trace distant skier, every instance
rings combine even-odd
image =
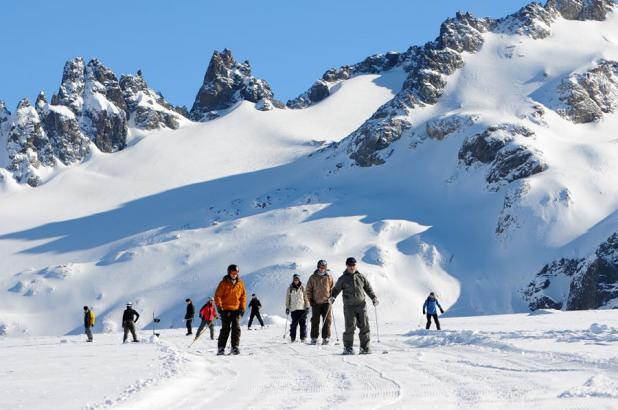
[[[84,322],[85,332],[87,336],[87,342],[93,342],[93,336],[91,328],[94,326],[95,321],[95,317],[94,312],[89,309],[88,306],[83,306],[84,314]]]
[[[296,338],[297,327],[300,325],[300,338],[303,343],[306,339],[307,334],[306,321],[310,306],[305,289],[300,280],[300,276],[294,273],[292,282],[288,288],[286,294],[286,315],[291,313],[290,337],[292,342],[294,342]]]
[[[205,327],[208,326],[210,331],[210,339],[213,340],[214,338],[214,323],[217,316],[213,297],[210,297],[207,303],[200,309],[199,314],[201,321],[196,334],[195,339],[199,337]]]
[[[436,298],[434,292],[430,292],[430,293],[423,305],[423,313],[427,318],[426,329],[429,329],[431,325],[431,318],[433,317],[435,323],[437,328],[437,330],[441,330],[440,324],[438,318],[437,309],[438,307],[442,314],[445,313],[443,309]]]
[[[366,308],[365,293],[369,296],[375,307],[379,302],[369,282],[365,276],[356,270],[356,259],[350,256],[346,261],[346,269],[341,277],[339,277],[332,291],[328,303],[333,304],[338,294],[342,292],[343,298],[345,325],[345,331],[343,335],[344,349],[343,354],[347,355],[354,354],[353,345],[354,333],[357,326],[359,329],[360,349],[359,354],[369,354],[370,350],[369,346],[370,340],[370,326]]]
[[[332,318],[331,306],[328,302],[334,283],[331,272],[327,268],[327,263],[324,259],[317,262],[317,268],[310,277],[307,283],[307,294],[308,300],[312,309],[311,326],[311,344],[316,344],[320,331],[320,317],[323,321],[321,332],[323,345],[328,344],[331,333],[330,329]]]
[[[239,271],[238,266],[233,264],[228,266],[227,271],[227,275],[223,277],[216,290],[215,295],[215,303],[222,322],[222,327],[220,331],[218,342],[218,355],[223,355],[231,329],[231,354],[236,355],[240,353],[239,346],[241,333],[240,320],[243,315],[246,304],[246,293],[243,281],[238,277]]]
[[[248,324],[248,329],[251,329],[254,317],[258,317],[257,318],[262,328],[264,327],[264,323],[260,314],[261,304],[261,303],[255,294],[252,294],[252,298],[250,302],[249,303],[249,307],[251,308],[249,321]]]
[[[133,342],[139,342],[136,335],[135,324],[139,318],[139,313],[132,308],[132,303],[128,302],[125,310],[123,313],[123,320],[122,318],[123,328],[124,332],[123,343],[126,343],[128,337],[128,333],[131,332],[133,338]]]
[[[185,316],[184,318],[186,322],[186,325],[187,331],[186,335],[192,335],[192,322],[195,315],[195,311],[194,306],[191,299],[187,297],[186,302],[187,304]]]

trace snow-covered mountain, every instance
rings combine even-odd
[[[161,313],[165,324],[174,324],[186,296],[200,301],[210,295],[229,263],[238,263],[250,290],[260,294],[267,315],[280,315],[285,286],[296,271],[308,278],[318,259],[327,258],[338,275],[346,256],[356,255],[382,301],[381,308],[392,320],[405,320],[432,289],[455,314],[504,313],[542,307],[577,309],[616,307],[615,234],[618,230],[618,134],[618,13],[612,0],[550,0],[544,5],[533,3],[502,19],[479,18],[463,12],[443,22],[436,40],[407,50],[374,55],[357,64],[329,70],[308,90],[286,104],[279,102],[267,82],[252,76],[249,62],[238,63],[229,50],[214,52],[190,113],[172,105],[147,85],[141,74],[118,77],[95,59],[86,64],[80,57],[66,63],[60,89],[49,104],[42,93],[33,106],[24,98],[12,115],[0,104],[0,189],[0,328],[2,333],[66,333],[79,328],[81,305],[90,304],[99,312],[101,330],[114,330],[122,304],[130,298],[140,310]]]

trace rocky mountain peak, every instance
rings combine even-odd
[[[179,109],[173,106],[158,92],[150,88],[143,77],[141,70],[139,69],[135,75],[122,75],[119,82],[123,97],[130,115],[132,125],[138,128],[150,130],[160,128],[165,128],[178,129],[184,118],[184,113]]]
[[[258,79],[252,76],[249,62],[238,63],[233,57],[230,49],[225,49],[221,52],[214,51],[206,72],[203,83],[197,95],[191,111],[191,118],[198,121],[210,120],[221,115],[221,111],[228,109],[243,100],[256,103],[256,108],[262,110],[269,110],[275,108],[284,108],[283,104],[276,100],[269,84],[264,80]]]
[[[42,165],[54,165],[54,160],[52,150],[47,136],[41,124],[41,121],[37,112],[30,102],[28,98],[23,98],[19,103],[15,112],[11,118],[11,123],[8,130],[7,145],[7,152],[9,161],[8,170],[12,172],[17,181],[23,183],[27,183],[32,186],[36,186],[40,184],[40,178],[37,171]]]
[[[615,6],[615,2],[612,0],[549,0],[545,7],[549,10],[555,10],[564,18],[570,20],[594,20],[601,21],[606,19],[607,13],[611,11]]]

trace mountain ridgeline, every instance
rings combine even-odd
[[[386,175],[385,167],[404,169],[409,163],[427,161],[424,153],[448,153],[451,166],[443,179],[437,167],[426,170],[429,182],[419,197],[440,207],[452,200],[450,186],[479,183],[479,192],[462,188],[456,193],[481,209],[487,201],[496,199],[498,205],[474,216],[483,224],[461,219],[470,226],[489,226],[486,248],[500,261],[518,257],[517,249],[524,249],[529,237],[547,245],[541,262],[509,276],[526,276],[516,291],[519,301],[530,308],[591,309],[618,307],[618,226],[599,223],[615,211],[610,205],[618,202],[618,193],[610,186],[593,185],[613,170],[598,152],[612,150],[615,144],[607,125],[616,119],[618,100],[618,37],[595,38],[595,51],[564,44],[564,49],[546,46],[556,34],[569,38],[563,25],[578,22],[582,37],[590,36],[618,12],[614,0],[549,0],[545,4],[531,3],[505,18],[480,18],[461,11],[441,24],[437,38],[423,45],[369,56],[360,63],[329,69],[303,93],[285,103],[277,99],[267,80],[254,77],[249,61],[237,62],[229,49],[213,53],[191,109],[170,104],[161,93],[149,87],[141,72],[118,76],[96,59],[86,62],[78,57],[65,63],[60,88],[49,100],[42,91],[33,104],[24,97],[12,113],[0,100],[0,187],[10,179],[22,189],[43,185],[54,170],[87,161],[93,152],[115,153],[126,148],[132,134],[164,129],[175,130],[195,122],[218,121],[247,101],[253,115],[266,116],[258,111],[298,112],[323,103],[340,89],[339,85],[364,75],[382,76],[399,73],[403,80],[386,99],[380,101],[337,141],[319,142],[308,160],[321,163],[329,176],[358,171],[366,175]],[[295,190],[282,186],[255,203],[266,209],[277,195],[292,195]],[[596,214],[579,210],[592,199],[609,204]],[[448,234],[437,246],[446,248],[455,242]],[[512,81],[507,76],[526,71],[531,75]],[[380,262],[383,251],[375,247],[375,255],[366,259]],[[589,216],[585,230],[576,219]],[[483,85],[484,89],[466,90],[468,84]],[[587,185],[574,179],[588,173]],[[402,174],[402,178],[420,179],[426,176]],[[297,192],[303,203],[311,194]],[[229,213],[239,217],[241,211],[237,208]],[[576,238],[587,246],[575,247]],[[542,48],[548,57],[538,57]],[[554,62],[563,58],[564,66]],[[585,144],[599,144],[593,149]]]

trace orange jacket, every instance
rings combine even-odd
[[[214,299],[217,307],[223,310],[245,310],[246,304],[246,293],[243,281],[239,277],[234,285],[230,276],[226,274],[219,284],[216,290]]]

